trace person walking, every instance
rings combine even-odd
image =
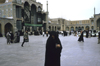
[[[81,34],[78,40],[79,42],[83,41],[84,43],[83,32],[82,30],[81,33]]]
[[[6,35],[7,40],[7,44],[10,44],[11,42],[11,35],[8,31]]]
[[[43,31],[43,38],[45,34]]]
[[[12,32],[13,31],[10,31],[11,37],[11,43],[13,43],[14,36]]]
[[[91,39],[91,31],[89,31],[89,36]]]
[[[100,30],[98,33],[98,44],[100,44]]]
[[[60,59],[62,48],[62,47],[59,37],[58,39],[58,34],[56,32],[52,31],[51,33],[50,31],[50,35],[48,39],[47,38],[46,46],[45,57],[45,61],[44,66],[60,66]]]
[[[14,33],[14,38],[13,43],[17,43],[18,42],[17,31]]]
[[[21,32],[17,31],[17,41],[19,44],[20,40],[20,33]]]
[[[27,30],[24,32],[23,41],[21,45],[23,48],[23,46],[25,42],[29,42],[28,34]]]
[[[48,37],[48,31],[46,31],[46,37]]]

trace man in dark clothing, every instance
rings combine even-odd
[[[61,43],[58,37],[58,34],[56,32],[52,31],[51,33],[50,31],[50,35],[47,41],[46,46],[45,58],[45,62],[44,66],[60,66],[60,59],[62,47]]]
[[[23,48],[23,46],[25,42],[29,42],[29,39],[27,30],[24,32],[23,41],[21,45]]]
[[[17,31],[14,33],[14,38],[13,42],[16,43],[18,42]]]
[[[14,36],[12,32],[13,31],[10,31],[11,37],[11,43],[13,43]]]
[[[83,31],[81,31],[81,34],[78,40],[79,42],[82,41],[84,42],[83,35]]]
[[[20,32],[18,30],[17,35],[17,42],[20,42]]]

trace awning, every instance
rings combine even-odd
[[[42,24],[31,24],[25,23],[25,26],[42,26]]]

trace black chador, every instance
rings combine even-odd
[[[78,40],[79,41],[83,41],[84,42],[83,36],[83,32],[81,32],[81,34]]]
[[[45,62],[44,66],[60,66],[60,59],[62,47],[61,43],[58,37],[58,34],[56,32],[52,31],[51,33],[50,31],[50,35],[47,41],[46,46],[45,58]]]
[[[86,31],[86,38],[88,38],[88,31]]]

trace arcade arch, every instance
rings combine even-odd
[[[13,27],[12,24],[9,23],[5,24],[5,28],[4,26],[5,30],[5,34],[10,31],[14,32],[13,31]]]
[[[36,24],[36,7],[33,3],[31,6],[31,22],[32,24]]]
[[[85,29],[88,30],[89,30],[89,26],[86,26]]]
[[[74,27],[71,27],[71,31],[74,31]]]
[[[30,21],[30,6],[28,2],[25,2],[24,5],[24,22],[29,23]]]
[[[66,30],[69,31],[69,27],[66,27]]]

